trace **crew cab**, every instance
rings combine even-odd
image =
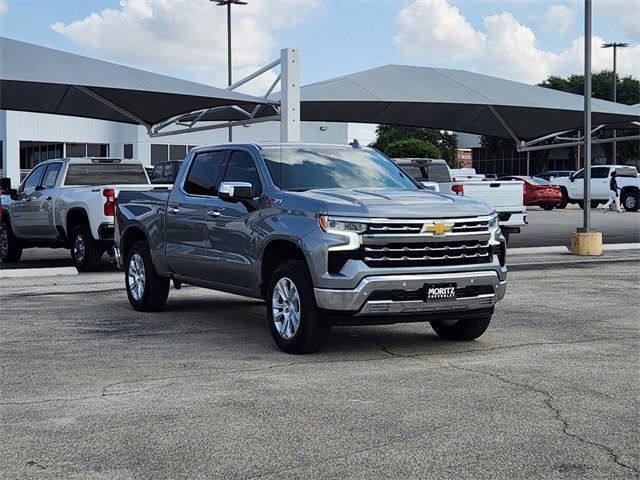
[[[24,248],[39,247],[62,248],[70,249],[72,261],[79,271],[95,271],[104,252],[112,250],[113,244],[115,202],[120,188],[135,189],[150,189],[150,182],[141,162],[107,158],[70,158],[49,160],[39,163],[28,175],[17,190],[11,189],[10,178],[2,179],[3,191],[10,193],[1,197],[2,215],[0,226],[0,261],[5,262],[19,262]]]
[[[495,209],[487,202],[428,191],[378,151],[353,145],[245,143],[196,148],[189,153],[171,191],[121,191],[118,200],[115,235],[117,262],[125,271],[125,285],[130,306],[139,311],[154,311],[164,308],[172,279],[177,287],[184,283],[266,300],[268,327],[277,346],[287,353],[304,353],[319,350],[333,325],[427,321],[440,337],[452,340],[472,340],[482,335],[489,325],[496,303],[504,297],[506,286],[506,241],[501,234]]]
[[[595,208],[601,203],[605,203],[608,199],[610,187],[611,173],[617,171],[617,183],[620,190],[620,197],[621,203],[625,210],[634,212],[640,210],[640,180],[637,169],[633,166],[610,165],[591,166],[591,196],[590,207]],[[577,204],[584,209],[584,168],[568,177],[559,177],[554,179],[554,183],[561,187],[562,195],[562,200],[558,208],[565,208],[568,203]]]
[[[394,158],[394,162],[413,177],[428,188],[435,189],[429,185],[434,182],[440,186],[437,190],[443,193],[451,193],[475,198],[489,202],[499,214],[499,221],[502,232],[507,239],[511,233],[520,233],[520,228],[526,224],[526,209],[523,202],[524,192],[524,182],[498,181],[485,181],[483,174],[477,174],[473,168],[455,169],[449,169],[445,160],[439,159],[407,158]]]

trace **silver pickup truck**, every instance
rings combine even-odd
[[[472,340],[485,333],[497,302],[504,297],[506,287],[505,244],[494,209],[486,202],[428,191],[387,158],[373,149],[338,145],[314,144],[262,144],[217,145],[195,149],[188,155],[171,191],[121,192],[118,198],[115,237],[129,300],[135,310],[148,311],[162,309],[167,299],[171,280],[252,297],[265,299],[269,327],[275,343],[285,352],[304,353],[319,350],[333,325],[371,324],[428,321],[439,336],[451,340]]]
[[[19,262],[24,248],[38,247],[69,248],[73,262],[79,271],[89,271],[96,270],[105,251],[112,249],[113,243],[115,200],[121,188],[134,189],[149,189],[151,185],[141,162],[107,158],[68,158],[50,160],[39,163],[29,174],[17,189],[12,189],[8,178],[1,180],[0,188],[7,193],[0,198],[0,262]]]

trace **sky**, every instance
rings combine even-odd
[[[538,83],[548,76],[582,73],[584,1],[580,0],[248,0],[247,6],[234,6],[232,18],[234,78],[238,79],[277,58],[282,47],[300,48],[302,84],[306,84],[390,63],[464,69],[532,84]],[[226,84],[226,9],[208,0],[0,0],[0,35],[221,87]],[[640,77],[640,0],[593,0],[593,65],[595,72],[612,66],[612,51],[600,48],[603,42],[629,42],[631,46],[618,52],[619,74]],[[374,140],[373,125],[350,125],[350,136],[365,142]],[[244,92],[262,94],[277,75],[272,72],[246,86]]]

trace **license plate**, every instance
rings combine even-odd
[[[430,302],[436,301],[453,300],[457,298],[457,283],[446,283],[444,284],[425,284],[424,288],[425,294],[425,301]]]

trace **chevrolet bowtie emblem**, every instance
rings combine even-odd
[[[452,230],[452,226],[446,224],[442,222],[437,222],[425,225],[423,232],[433,233],[435,235],[443,235],[447,232],[450,232]]]

